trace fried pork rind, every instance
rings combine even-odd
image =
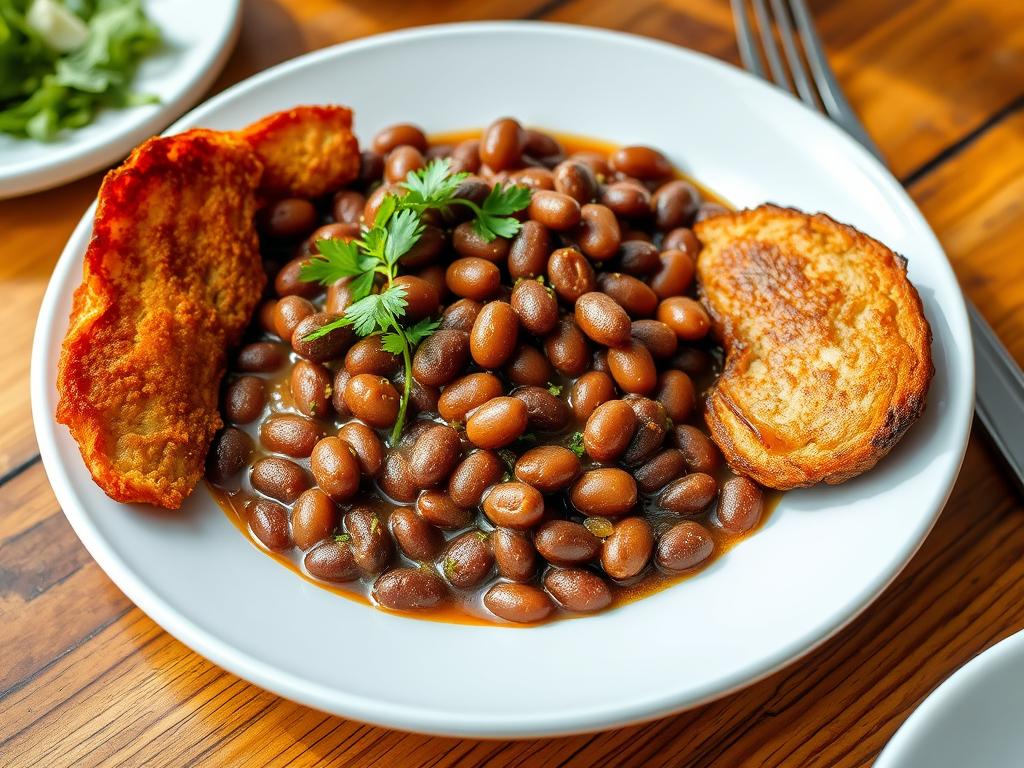
[[[301,106],[288,110],[274,113],[243,129],[239,134],[253,147],[265,168],[260,187],[262,192],[274,196],[317,197],[335,191],[358,176],[360,164],[358,143],[352,131],[352,111],[343,106]]]
[[[262,165],[250,145],[234,134],[194,130],[176,136],[150,139],[135,150],[122,166],[109,173],[102,184],[91,240],[85,256],[83,283],[75,292],[70,322],[59,363],[57,420],[69,428],[96,483],[114,500],[178,508],[202,477],[206,452],[221,422],[217,407],[219,383],[224,373],[227,348],[238,342],[265,284],[254,222]]]

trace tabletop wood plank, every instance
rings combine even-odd
[[[0,283],[5,289],[0,318],[9,352],[0,373],[0,525],[0,765],[400,765],[574,766],[663,765],[866,766],[922,698],[968,658],[1024,625],[1024,508],[1000,471],[998,460],[975,432],[955,493],[931,536],[902,575],[866,613],[805,659],[730,697],[675,717],[595,735],[517,742],[442,739],[389,731],[325,715],[261,691],[206,661],[166,634],[119,592],[86,553],[61,515],[38,461],[28,412],[28,352],[38,303],[59,250],[98,186],[99,174],[62,189],[0,204]],[[1024,8],[1019,3],[911,0],[895,8],[883,0],[812,2],[837,72],[899,176],[913,175],[912,193],[942,241],[964,286],[1018,356],[1024,360],[1024,108]],[[591,0],[412,4],[391,0],[248,0],[239,47],[214,90],[306,50],[388,29],[436,21],[535,15],[633,31],[736,59],[728,3],[723,0]]]

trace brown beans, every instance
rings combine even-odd
[[[596,286],[596,277],[592,266],[581,252],[573,248],[561,248],[554,251],[549,258],[547,268],[549,282],[559,297],[568,303],[574,303],[579,297],[588,292],[594,291]]]
[[[755,527],[760,520],[763,509],[763,491],[757,484],[745,477],[734,477],[726,481],[722,486],[717,513],[717,519],[721,527],[733,533],[744,533]]]
[[[519,457],[514,468],[515,475],[519,480],[528,484],[545,494],[555,493],[568,487],[579,474],[581,467],[579,459],[571,450],[560,446],[546,445],[528,450]]]
[[[469,412],[486,402],[503,394],[501,381],[491,373],[481,372],[466,375],[449,384],[442,392],[438,401],[438,411],[440,416],[447,421],[464,423]]]
[[[536,569],[537,552],[526,533],[512,529],[499,527],[491,533],[491,545],[498,573],[503,578],[521,582],[531,580]]]
[[[497,449],[509,444],[515,440],[526,431],[529,416],[526,404],[522,400],[511,397],[502,396],[493,398],[479,407],[469,415],[466,425],[466,437],[477,447],[489,449]]]
[[[483,307],[475,322],[470,335],[470,352],[474,361],[483,368],[500,368],[511,356],[515,348],[518,332],[518,319],[510,304],[502,301],[492,301]]]
[[[343,503],[353,498],[358,490],[360,479],[360,468],[351,448],[345,441],[334,435],[322,439],[314,446],[310,459],[310,468],[319,487],[336,502]]]
[[[600,577],[590,571],[574,568],[556,568],[548,571],[544,578],[544,586],[556,601],[566,610],[576,612],[592,612],[604,609],[612,602],[612,596],[609,587]]]
[[[484,606],[498,617],[514,623],[532,623],[542,621],[552,613],[554,607],[547,595],[536,587],[527,584],[511,583],[499,583],[492,586],[483,597]]]
[[[669,483],[685,474],[687,470],[686,462],[681,450],[669,448],[659,453],[634,470],[634,477],[641,492],[646,493],[655,493]]]
[[[564,150],[559,141],[549,134],[533,129],[525,129],[524,152],[532,157],[549,165],[557,164],[565,154]]]
[[[479,153],[480,141],[475,139],[469,139],[461,142],[454,147],[451,154],[451,159],[452,163],[451,168],[452,173],[464,172],[475,173],[480,170],[481,162]],[[459,194],[455,195],[465,197],[465,195]]]
[[[371,593],[374,600],[381,606],[394,610],[412,610],[435,607],[444,602],[447,597],[447,590],[442,579],[435,573],[430,571],[404,567],[394,569],[383,574],[374,583]]]
[[[386,377],[394,376],[402,367],[401,357],[383,349],[380,334],[374,334],[358,341],[349,349],[345,357],[345,369],[350,375],[369,374]]]
[[[279,504],[263,499],[258,499],[252,504],[249,510],[248,517],[249,527],[255,537],[270,550],[283,550],[292,547],[292,540],[289,532],[287,511]]]
[[[449,478],[448,493],[454,503],[465,508],[472,508],[479,505],[487,488],[501,480],[506,470],[504,463],[495,453],[485,450],[476,450],[456,466]]]
[[[438,330],[422,342],[416,351],[413,360],[412,368],[415,379],[426,386],[442,386],[454,380],[465,368],[468,363],[470,354],[470,338],[465,332],[457,330]]]
[[[620,461],[628,466],[635,466],[646,461],[660,449],[664,440],[668,425],[664,407],[658,402],[647,398],[630,395],[625,400],[633,410],[637,418],[637,429],[631,442]]]
[[[546,355],[556,369],[565,376],[572,377],[579,376],[585,372],[589,364],[590,352],[584,335],[571,318],[562,318],[552,333],[545,338],[544,347]]]
[[[329,537],[337,527],[338,519],[335,505],[321,489],[313,488],[303,492],[296,501],[291,514],[292,535],[296,546],[303,550],[309,549],[318,542]]]
[[[400,257],[399,261],[405,268],[415,268],[433,264],[446,248],[448,243],[448,238],[444,231],[438,227],[430,224],[426,224],[419,239],[412,248]]]
[[[344,525],[351,538],[351,547],[355,561],[360,570],[367,574],[376,574],[385,569],[391,558],[392,550],[391,541],[384,524],[376,511],[367,507],[355,507],[344,515]]]
[[[558,192],[568,195],[582,205],[591,202],[597,194],[598,186],[593,170],[586,164],[575,160],[566,160],[554,168],[554,187]]]
[[[383,444],[375,431],[360,422],[350,421],[341,427],[336,436],[348,444],[356,458],[362,473],[368,477],[376,477],[383,467],[385,456]]]
[[[614,462],[627,450],[636,428],[636,416],[632,409],[624,400],[609,400],[596,408],[588,419],[583,431],[584,448],[591,458],[599,462]]]
[[[520,482],[508,482],[495,485],[487,493],[483,500],[483,509],[486,515],[495,525],[517,529],[527,529],[537,524],[544,516],[544,500],[540,493],[533,487]]]
[[[266,419],[262,424],[260,430],[260,438],[263,445],[270,451],[287,455],[296,458],[308,457],[319,439],[323,436],[322,431],[316,424],[305,417],[291,414],[275,414]]]
[[[570,491],[570,499],[574,507],[584,514],[591,516],[613,517],[624,514],[633,508],[637,501],[637,488],[633,477],[627,472],[618,468],[606,467],[587,471],[575,482]]]
[[[509,183],[519,186],[522,186],[537,190],[550,190],[554,189],[554,181],[552,172],[546,168],[536,167],[530,167],[511,173],[508,179]]]
[[[405,180],[409,172],[423,168],[426,162],[422,153],[414,147],[407,145],[401,145],[390,151],[385,159],[385,170],[384,177],[386,181],[395,184]]]
[[[286,198],[274,202],[261,212],[260,220],[261,228],[270,237],[282,239],[302,236],[314,228],[316,224],[317,212],[312,203],[307,200],[298,198]]]
[[[481,140],[479,150],[480,160],[494,171],[502,171],[514,169],[521,165],[526,137],[524,131],[518,122],[511,118],[501,118],[490,125],[485,131]]]
[[[285,363],[287,356],[285,349],[281,344],[270,342],[256,342],[245,345],[239,350],[236,360],[236,367],[239,371],[267,373],[277,370]]]
[[[242,376],[232,382],[228,387],[225,393],[224,404],[225,414],[230,421],[236,424],[245,424],[256,420],[262,412],[266,401],[264,383],[262,379],[252,376]]]
[[[511,358],[503,369],[504,376],[512,383],[519,385],[545,386],[554,376],[554,370],[546,356],[535,347],[528,344],[520,344]]]
[[[657,271],[661,265],[658,249],[652,243],[641,240],[627,240],[621,243],[619,251],[619,264],[622,271],[633,276],[642,277],[649,275]]]
[[[692,425],[677,425],[672,431],[672,442],[682,453],[690,471],[713,474],[720,464],[720,454],[708,436]]]
[[[551,249],[551,239],[549,231],[542,223],[534,221],[526,221],[510,244],[507,267],[512,280],[535,277],[544,274]]]
[[[229,426],[218,432],[213,441],[206,459],[206,475],[210,481],[217,485],[223,485],[239,473],[248,462],[252,452],[252,441],[248,434],[234,427]]]
[[[494,564],[494,560],[486,534],[478,530],[473,530],[457,536],[448,544],[441,561],[443,573],[452,586],[463,589],[474,587],[487,578]]]
[[[695,264],[692,257],[680,250],[663,250],[659,255],[660,266],[656,273],[650,278],[649,285],[658,298],[662,300],[685,293],[692,284],[695,272]]]
[[[665,324],[657,320],[644,319],[633,321],[631,325],[631,336],[644,345],[656,360],[667,360],[674,355],[678,347],[678,340],[674,332]]]
[[[512,396],[524,403],[527,409],[529,428],[541,432],[554,432],[559,431],[567,425],[570,417],[570,410],[564,401],[550,392],[546,388],[534,386],[527,386],[517,389]]]
[[[290,377],[290,391],[294,406],[307,416],[323,418],[327,415],[330,405],[331,380],[329,372],[320,364],[305,360],[299,360],[294,364]]]
[[[664,233],[671,230],[688,224],[696,213],[700,203],[700,194],[690,182],[682,180],[672,180],[659,187],[652,198],[652,205],[655,216],[655,226]]]
[[[449,305],[443,313],[440,328],[445,329],[461,330],[465,332],[470,332],[482,305],[473,300],[463,298]]]
[[[304,265],[308,263],[308,257],[303,255],[295,258],[286,263],[278,272],[274,279],[274,287],[278,297],[284,297],[290,295],[298,295],[308,299],[316,297],[323,289],[317,282],[307,282],[301,279],[300,273]]]
[[[693,412],[696,405],[696,394],[694,386],[689,376],[681,371],[670,369],[662,372],[658,377],[657,385],[654,397],[665,407],[666,414],[675,422],[681,422],[687,420]]]
[[[654,547],[654,536],[650,524],[642,517],[628,517],[617,522],[611,535],[604,540],[601,555],[601,564],[606,573],[612,578],[618,580],[630,579],[637,575],[645,568],[651,557]]]
[[[621,306],[628,314],[634,317],[649,317],[656,311],[658,304],[657,296],[651,288],[640,280],[630,275],[612,272],[603,274],[599,277],[597,282],[599,289]]]
[[[446,273],[446,281],[449,288],[455,295],[477,301],[484,301],[496,295],[500,287],[500,271],[494,263],[478,257],[467,257],[455,260],[448,267]]]
[[[599,405],[614,398],[615,394],[614,385],[610,376],[603,372],[595,370],[589,371],[578,378],[573,384],[570,395],[570,399],[574,415],[578,421],[585,422]]]
[[[650,215],[651,195],[649,191],[641,185],[634,182],[615,182],[605,187],[601,195],[601,203],[613,211],[616,215],[631,219],[644,218]]]
[[[674,249],[682,251],[695,261],[702,248],[701,244],[692,230],[685,227],[679,227],[666,234],[662,244],[663,249],[667,250]]]
[[[416,498],[416,511],[424,520],[439,528],[452,530],[465,527],[470,521],[472,514],[469,509],[458,506],[449,495],[440,491],[425,491]]]
[[[580,222],[581,214],[581,206],[577,201],[568,195],[553,191],[540,190],[533,193],[528,209],[529,218],[542,224],[549,229],[557,231],[566,231],[572,229]]]
[[[658,500],[659,506],[663,509],[678,515],[690,515],[701,511],[713,500],[718,491],[717,483],[712,476],[702,473],[693,473],[680,478],[669,483],[661,493]]]
[[[404,555],[412,560],[421,561],[428,561],[433,559],[444,545],[444,538],[439,530],[416,514],[412,509],[405,507],[398,507],[393,510],[389,517],[390,528],[396,542]]]
[[[672,174],[672,167],[663,154],[657,150],[646,146],[628,146],[616,150],[609,158],[609,165],[612,170],[628,176],[643,180],[655,180],[665,178]]]
[[[412,124],[404,123],[387,126],[376,134],[371,143],[372,150],[380,155],[385,155],[397,147],[403,145],[409,145],[424,153],[428,149],[428,143],[422,129]]]
[[[458,432],[446,425],[434,424],[421,433],[417,438],[409,455],[409,465],[415,481],[425,488],[435,485],[447,478],[459,460],[461,452],[461,442]]]
[[[501,263],[507,259],[510,247],[510,242],[507,238],[498,237],[488,240],[481,236],[476,230],[473,222],[463,222],[454,229],[452,235],[452,244],[457,253],[463,257],[481,258],[489,262]]]
[[[307,552],[303,560],[304,567],[314,577],[325,581],[338,583],[356,580],[360,575],[348,541],[339,542],[332,540],[326,540],[319,543]]]
[[[291,460],[278,457],[271,456],[259,459],[252,466],[250,473],[250,481],[254,490],[279,501],[290,504],[295,501],[311,484],[308,476],[304,469]]]
[[[336,222],[359,224],[365,206],[366,196],[356,190],[343,189],[335,193],[332,199],[332,214]]]
[[[601,548],[601,541],[583,525],[566,520],[552,520],[541,525],[536,532],[534,540],[537,551],[550,563],[563,566],[583,564],[596,558]]]
[[[524,328],[535,335],[542,336],[552,331],[558,323],[558,304],[553,294],[537,280],[529,279],[522,279],[515,286],[511,294],[510,305]]]
[[[608,260],[617,254],[621,240],[621,231],[615,215],[609,208],[603,205],[589,203],[581,207],[580,222],[574,233],[578,245],[587,256],[596,261]]]
[[[699,303],[689,297],[675,296],[663,300],[659,305],[657,311],[657,319],[663,322],[671,328],[682,341],[693,341],[705,338],[710,328],[710,319],[706,311]]]
[[[347,406],[344,401],[344,395],[347,384],[351,376],[345,368],[339,368],[335,373],[331,391],[331,404],[340,419],[347,419],[351,418],[351,414]]]
[[[622,346],[630,341],[631,328],[629,318],[624,309],[606,294],[597,292],[588,292],[578,298],[575,305],[575,319],[578,327],[595,342],[608,346]]]
[[[653,391],[657,384],[657,373],[654,361],[646,346],[635,340],[631,339],[626,346],[608,349],[608,363],[611,375],[620,389],[627,392],[641,394],[647,394]]]
[[[391,285],[404,289],[404,297],[406,301],[405,318],[411,323],[433,315],[438,312],[440,301],[439,293],[433,284],[422,278],[414,275],[404,275],[397,277]]]
[[[385,378],[368,374],[359,374],[351,377],[347,383],[344,396],[345,404],[354,416],[374,427],[382,429],[393,425],[398,413],[400,402],[399,396],[393,385]]]
[[[292,295],[284,297],[277,301],[274,312],[274,331],[282,340],[290,340],[297,325],[307,317],[315,313],[316,309],[311,301],[300,296]]]
[[[339,358],[353,342],[355,337],[351,328],[346,326],[333,328],[327,334],[311,340],[309,337],[337,319],[337,317],[324,312],[319,312],[305,318],[295,327],[291,340],[293,350],[300,356],[315,362],[323,362]]]
[[[662,568],[671,572],[682,572],[699,566],[709,559],[714,551],[714,542],[706,528],[696,521],[686,520],[676,524],[661,535],[656,547],[656,562]]]

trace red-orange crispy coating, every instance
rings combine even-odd
[[[69,328],[59,363],[57,420],[68,426],[96,483],[114,500],[178,508],[202,477],[207,450],[221,422],[217,407],[219,383],[224,373],[227,347],[238,342],[265,284],[254,223],[261,164],[249,145],[234,134],[194,130],[176,136],[150,139],[134,151],[123,165],[108,174],[102,185],[91,240],[85,256],[83,282],[75,293]]]
[[[360,164],[358,143],[352,131],[352,111],[345,106],[302,106],[271,114],[242,130],[241,135],[254,149],[265,167],[260,187],[262,192],[278,196],[316,197],[335,191],[358,176]]]

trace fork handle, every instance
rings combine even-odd
[[[1024,488],[1024,374],[990,327],[972,303],[968,301],[967,305],[974,345],[976,380],[976,412],[991,438],[1013,472],[1020,486]]]

